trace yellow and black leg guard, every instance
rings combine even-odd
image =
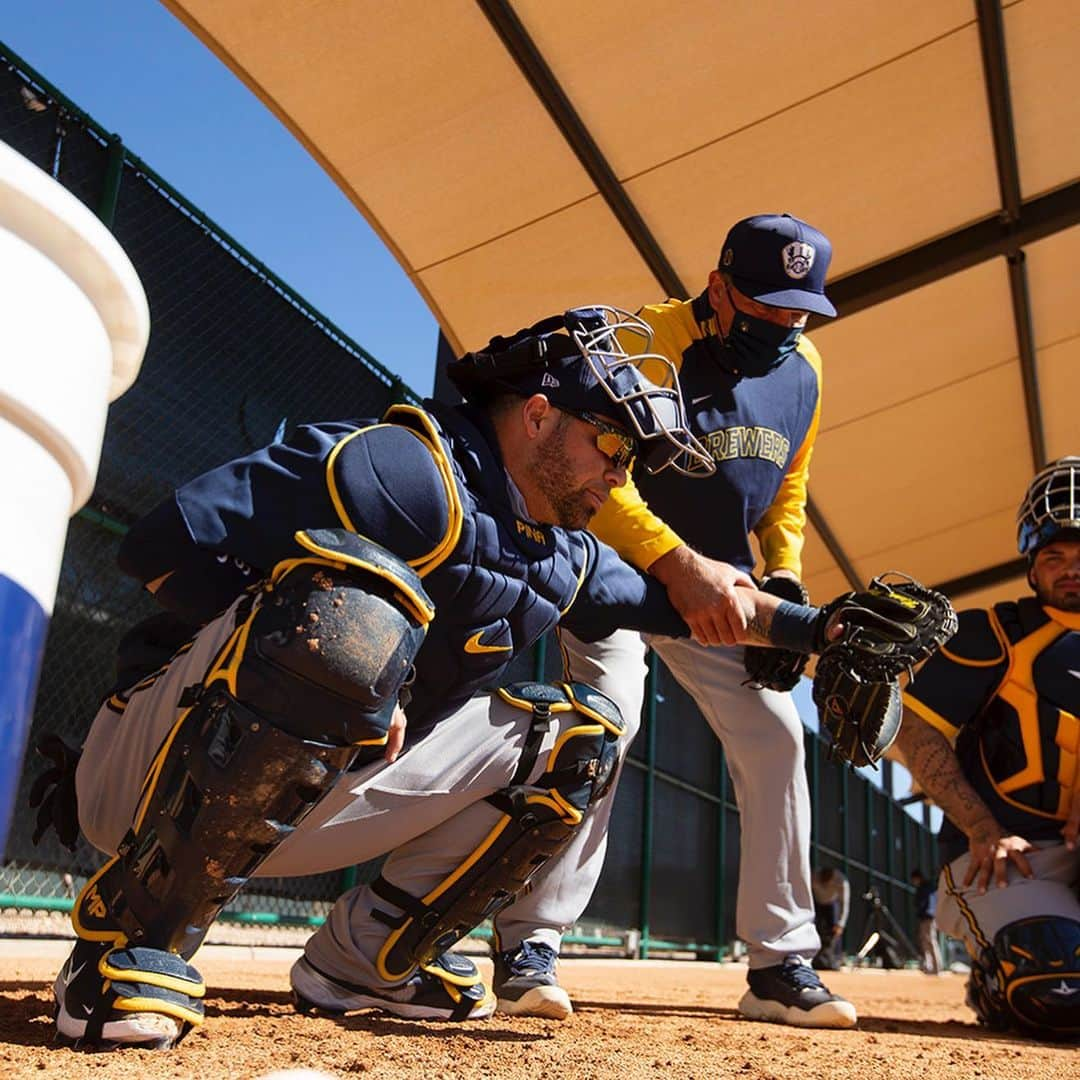
[[[538,870],[567,846],[589,808],[610,789],[618,756],[618,740],[625,728],[617,706],[606,696],[584,684],[551,685],[521,682],[496,691],[505,702],[532,713],[532,723],[521,759],[510,785],[486,800],[503,813],[493,828],[462,864],[425,897],[415,898],[381,876],[370,886],[373,892],[401,913],[372,912],[392,930],[376,961],[380,975],[389,981],[404,979],[419,965],[429,963],[484,920],[500,911],[527,885]],[[570,724],[565,723],[537,779],[527,782],[536,765],[543,736],[559,713],[574,714]]]
[[[991,946],[983,950],[973,965],[968,985],[968,1002],[983,1023],[997,1030],[1018,1029],[1042,1038],[1067,1039],[1080,1037],[1080,922],[1057,916],[1035,916],[1007,924],[998,931]]]
[[[280,564],[269,582],[240,607],[235,628],[200,684],[185,691],[185,708],[164,741],[146,777],[134,821],[115,858],[88,882],[75,905],[73,921],[80,938],[123,946],[149,947],[191,958],[216,916],[259,866],[333,786],[363,748],[385,745],[391,715],[434,610],[413,570],[389,553],[351,533],[313,532],[296,537],[317,556]]]
[[[143,1049],[169,1049],[203,1021],[204,983],[196,970],[174,953],[148,948],[120,948],[105,942],[79,941],[55,981],[57,1040],[66,1045],[96,1049],[128,1046]]]

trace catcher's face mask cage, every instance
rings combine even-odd
[[[643,442],[642,463],[649,473],[655,474],[669,467],[686,476],[705,476],[715,471],[715,462],[690,430],[676,370],[669,358],[650,352],[653,332],[645,321],[620,309],[604,305],[588,308],[574,309],[564,314],[567,328],[600,385],[614,402],[623,406],[634,431]],[[637,366],[647,360],[653,363],[653,369],[665,373],[661,383],[649,381]]]
[[[641,462],[648,472],[657,473],[668,467],[691,478],[715,472],[715,462],[691,432],[675,368],[668,358],[648,352],[652,339],[650,326],[638,317],[608,305],[596,305],[546,319],[508,338],[496,337],[483,349],[465,355],[448,366],[447,375],[466,399],[481,404],[496,386],[521,392],[519,380],[569,356],[580,356],[609,400],[620,408],[627,426],[641,442]],[[661,386],[649,380],[636,366],[649,359],[666,375]],[[640,341],[645,352],[630,354],[625,345],[636,346]]]
[[[1080,456],[1067,456],[1053,462],[1035,476],[1027,491],[1018,511],[1018,547],[1020,554],[1033,557],[1039,549],[1064,531],[1076,531],[1080,536]]]

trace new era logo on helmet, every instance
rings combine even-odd
[[[782,249],[783,264],[785,273],[792,279],[799,280],[805,277],[812,268],[815,256],[815,250],[813,246],[805,242],[799,241],[793,241]]]
[[[542,377],[541,382],[541,387],[552,388],[558,388],[561,384],[557,378],[549,372],[545,372]]]

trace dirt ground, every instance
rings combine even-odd
[[[531,1080],[553,1076],[571,1080],[739,1077],[760,1080],[914,1080],[926,1077],[1056,1080],[1080,1076],[1080,1051],[1074,1046],[1043,1045],[981,1033],[963,1002],[964,976],[862,970],[831,974],[829,984],[856,1004],[861,1018],[856,1031],[807,1031],[741,1020],[735,1007],[745,983],[745,967],[681,961],[571,960],[562,962],[561,980],[574,997],[576,1013],[567,1023],[500,1017],[460,1024],[424,1023],[361,1013],[341,1021],[299,1016],[290,1007],[287,973],[296,949],[206,947],[196,960],[207,982],[206,1023],[173,1052],[82,1053],[52,1046],[51,981],[70,948],[67,942],[0,939],[0,1078],[55,1076],[67,1079],[254,1078],[281,1069],[315,1069],[340,1080],[366,1074],[382,1080]]]

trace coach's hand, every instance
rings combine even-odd
[[[1024,853],[1033,849],[1033,845],[1022,837],[1015,835],[1006,835],[994,819],[990,818],[978,823],[968,832],[970,856],[968,868],[963,881],[965,888],[975,884],[979,893],[984,895],[992,880],[1001,888],[1008,885],[1008,865],[1011,861],[1023,877],[1033,878],[1033,871]]]
[[[665,585],[670,602],[687,624],[695,641],[703,645],[733,645],[744,638],[747,622],[745,607],[739,602],[736,589],[740,587],[756,588],[752,578],[747,574],[726,563],[706,558],[684,545],[660,557],[649,568],[649,572]]]

